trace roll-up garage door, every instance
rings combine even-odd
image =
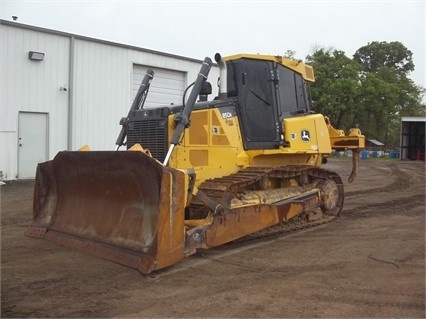
[[[163,106],[172,104],[177,105],[182,104],[182,98],[185,87],[185,72],[183,72],[167,69],[157,68],[141,65],[133,65],[133,75],[131,92],[132,96],[132,102],[136,95],[143,78],[146,73],[147,69],[151,68],[154,72],[154,77],[151,83],[148,95],[144,107],[149,108]]]

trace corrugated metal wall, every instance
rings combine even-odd
[[[119,120],[126,115],[134,97],[134,91],[132,87],[134,65],[140,65],[185,73],[185,87],[194,81],[201,66],[201,61],[143,49],[40,28],[22,25],[2,20],[0,25],[1,39],[1,94],[0,117],[0,169],[5,179],[13,179],[19,177],[18,166],[18,112],[39,112],[48,113],[49,132],[48,139],[49,159],[53,158],[58,151],[68,149],[75,150],[87,143],[93,150],[113,150],[120,129]],[[217,95],[217,87],[216,83],[219,73],[217,66],[213,66],[209,77],[213,87],[213,96]],[[44,60],[39,62],[28,60],[28,53],[31,50],[45,53]]]
[[[141,83],[148,69],[152,69],[154,72],[154,76],[150,85],[149,93],[145,101],[144,108],[154,108],[172,104],[177,105],[182,104],[182,96],[183,96],[186,84],[186,72],[172,70],[160,68],[155,68],[151,66],[145,66],[134,64],[133,69],[132,90],[131,95],[133,99],[139,90]]]
[[[94,150],[112,150],[113,148],[120,118],[125,115],[122,110],[125,109],[129,95],[128,90],[129,84],[129,64],[126,49],[88,41],[76,39],[74,45],[74,62],[72,99],[73,103],[72,122],[72,147],[73,151],[86,144]]]
[[[3,25],[0,25],[1,53],[1,78],[0,129],[0,169],[3,173],[3,179],[13,179],[19,176],[17,156],[18,156],[18,117],[19,111],[32,112],[43,112],[49,114],[49,142],[50,157],[54,156],[58,150],[67,149],[67,130],[68,96],[65,92],[60,91],[60,87],[68,83],[69,61],[69,38],[57,35]],[[36,51],[45,53],[44,61],[33,61],[28,58],[29,51]]]
[[[118,123],[122,117],[126,116],[134,98],[133,81],[133,73],[134,65],[141,65],[182,72],[186,73],[185,87],[195,80],[201,66],[198,62],[183,60],[176,57],[166,56],[100,43],[93,42],[80,39],[76,39],[74,43],[74,52],[73,87],[72,148],[76,149],[87,144],[94,150],[115,150],[115,142],[121,128]],[[218,76],[218,70],[213,68],[211,78],[216,80]]]

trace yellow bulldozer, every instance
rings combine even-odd
[[[215,60],[219,66],[218,95],[210,101],[211,85],[207,80],[212,63],[211,58],[205,57],[188,98],[184,92],[182,105],[172,105],[156,108],[143,108],[155,72],[148,70],[127,116],[119,121],[122,126],[115,151],[90,151],[87,146],[75,151],[60,151],[54,159],[38,165],[35,184],[32,225],[26,231],[26,235],[50,240],[136,269],[145,274],[170,266],[201,249],[207,249],[252,236],[282,232],[325,223],[335,219],[341,211],[344,203],[344,188],[341,178],[334,172],[322,168],[332,150],[353,150],[353,160],[350,181],[356,177],[360,150],[364,148],[365,139],[358,128],[351,129],[348,133],[334,128],[327,117],[311,111],[307,85],[315,81],[312,67],[303,63],[278,56],[242,54],[224,57],[216,53]],[[125,145],[125,152],[118,149]]]

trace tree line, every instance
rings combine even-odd
[[[402,116],[426,116],[426,106],[422,101],[425,93],[425,89],[415,84],[408,76],[415,68],[412,58],[413,53],[400,42],[394,42],[372,42],[358,49],[352,57],[346,56],[345,52],[334,49],[317,48],[314,52],[306,57],[306,63],[312,65],[314,69],[316,82],[310,85],[310,93],[312,101],[312,109],[317,112],[329,116],[334,126],[347,130],[357,124],[365,136],[370,139],[376,139],[384,143],[388,149],[399,147],[400,124]],[[293,51],[287,51],[286,55],[291,58],[295,55]]]

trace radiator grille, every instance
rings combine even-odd
[[[152,156],[161,162],[163,162],[166,156],[168,147],[166,126],[164,118],[162,119],[147,119],[135,121],[130,123],[130,126],[127,131],[127,148],[131,147],[137,143],[141,144],[144,149],[147,149],[151,152]]]

